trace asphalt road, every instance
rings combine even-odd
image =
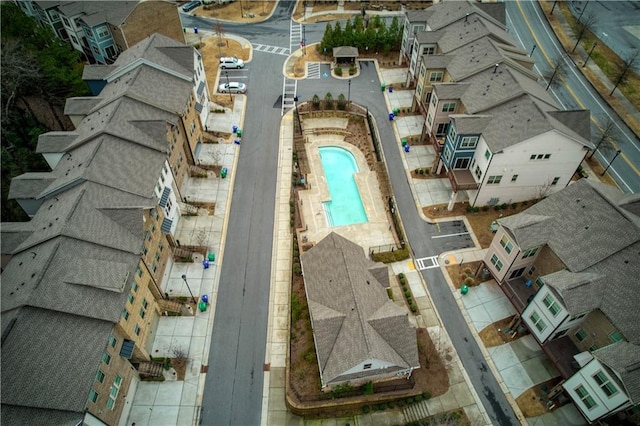
[[[561,63],[563,70],[561,77],[554,79],[561,84],[551,86],[549,90],[563,109],[589,109],[591,113],[591,141],[595,146],[601,138],[603,130],[609,121],[614,122],[613,145],[607,149],[599,149],[595,156],[606,166],[614,157],[616,150],[621,149],[620,157],[612,162],[609,172],[624,192],[640,192],[640,141],[592,87],[565,52],[555,36],[537,2],[526,1],[506,2],[507,24],[510,33],[521,45],[525,51],[533,52],[532,58],[537,62],[535,68],[542,77],[545,87],[556,63]]]
[[[239,153],[220,279],[201,415],[201,425],[259,425],[261,418],[263,384],[272,254],[274,234],[274,216],[280,119],[281,120],[279,100],[282,93],[282,67],[285,56],[255,52],[253,59],[246,67],[248,92],[242,142]],[[281,2],[278,12],[270,22],[274,29],[288,27],[290,12],[288,2]]]

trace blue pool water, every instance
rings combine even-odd
[[[355,159],[351,153],[343,148],[329,146],[319,148],[320,157],[329,190],[331,201],[323,203],[327,219],[329,226],[339,226],[363,223],[368,221],[362,201],[353,175],[359,171]]]

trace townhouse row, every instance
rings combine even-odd
[[[51,172],[26,173],[13,179],[8,197],[17,201],[32,219],[25,223],[2,223],[2,294],[1,306],[2,340],[2,424],[119,424],[125,397],[138,380],[138,368],[150,360],[157,324],[166,304],[161,286],[164,271],[172,265],[177,243],[173,235],[182,212],[187,206],[179,192],[195,161],[209,110],[209,95],[202,58],[197,50],[157,33],[123,52],[112,65],[87,65],[83,73],[95,96],[68,99],[64,110],[76,127],[73,131],[42,133],[36,147],[51,167]]]

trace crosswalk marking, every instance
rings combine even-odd
[[[307,65],[307,78],[310,79],[320,79],[321,77],[321,70],[320,72],[321,64],[318,62],[308,62]]]
[[[284,77],[283,85],[282,106],[281,111],[281,115],[284,115],[285,111],[291,108],[295,107],[295,103],[294,98],[296,94],[297,90],[297,80],[295,80]]]
[[[430,256],[432,257],[427,257],[419,259],[416,259],[415,263],[419,271],[428,269],[437,268],[440,266],[438,262],[438,256]]]
[[[255,51],[259,51],[269,53],[277,54],[287,56],[290,54],[290,49],[285,48],[283,47],[267,45],[253,43],[252,46]]]

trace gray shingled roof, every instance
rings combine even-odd
[[[2,254],[10,254],[21,244],[27,239],[34,230],[32,222],[2,222],[2,226],[0,228],[0,245]]]
[[[603,275],[589,272],[574,273],[566,270],[561,270],[544,276],[544,283],[554,289],[571,315],[576,315],[591,311],[599,307],[602,300],[604,288]]]
[[[2,344],[2,391],[1,398],[2,404],[82,413],[86,405],[89,390],[93,382],[113,326],[110,322],[59,313],[43,309],[26,308],[21,309],[11,330]]]
[[[108,65],[90,64],[86,64],[83,69],[82,79],[86,81],[89,80],[103,80],[110,74],[119,68],[118,65]]]
[[[433,6],[422,10],[415,10],[411,9],[406,11],[406,16],[410,23],[419,22],[426,22],[429,17],[434,13]]]
[[[93,1],[75,1],[65,2],[59,6],[59,10],[66,16],[73,17],[80,15],[80,17],[85,23],[91,27],[103,23],[110,23],[116,26],[123,24],[126,18],[138,5],[139,1]]]
[[[39,193],[45,189],[55,181],[56,177],[52,172],[30,172],[14,177],[11,181],[8,195],[8,199],[12,199],[35,198]]]
[[[333,57],[339,58],[340,57],[358,57],[358,50],[356,47],[348,46],[341,46],[339,47],[334,47],[332,53],[333,51]]]
[[[445,69],[448,65],[455,57],[452,55],[422,55],[422,60],[424,61],[425,65],[428,69]]]
[[[505,28],[498,25],[486,18],[478,15],[470,15],[467,21],[463,19],[457,22],[451,24],[441,29],[447,32],[438,41],[438,46],[444,53],[449,53],[476,40],[483,38],[489,38],[499,42],[515,46],[518,43],[507,33]]]
[[[451,120],[455,124],[458,134],[481,134],[489,123],[491,122],[492,118],[491,116],[483,115],[473,115],[453,114],[449,116]]]
[[[582,179],[555,193],[519,214],[499,219],[499,223],[506,228],[521,248],[528,249],[546,244],[564,264],[568,272],[559,273],[556,280],[552,273],[549,285],[555,288],[562,296],[566,305],[576,311],[592,306],[596,303],[599,308],[630,342],[640,344],[640,312],[637,308],[640,294],[640,261],[640,228],[628,217],[631,213],[622,211],[615,202],[606,198],[606,191],[600,190],[601,184]],[[579,283],[599,290],[587,294],[580,288]],[[569,276],[570,273],[582,275]]]
[[[621,341],[604,347],[592,352],[594,356],[620,376],[627,393],[633,404],[640,404],[640,346],[627,342]]]
[[[472,3],[467,1],[443,1],[431,7],[432,14],[427,21],[430,28],[434,30],[448,26],[454,22],[460,20],[467,18],[469,22],[475,13],[481,15],[487,19],[495,21],[494,18],[487,14]]]
[[[76,97],[74,98],[68,98],[65,103],[64,114],[67,115],[85,115],[89,114],[94,107],[100,103],[101,99],[98,97]]]
[[[71,131],[52,131],[39,135],[36,150],[37,153],[58,153],[65,152],[67,149],[78,136],[78,133]]]
[[[389,300],[383,287],[368,269],[375,264],[366,258],[361,247],[335,233],[331,233],[310,250],[301,256],[308,302],[312,320],[317,352],[323,383],[327,384],[339,380],[341,375],[351,368],[367,360],[376,359],[391,363],[396,369],[417,368],[419,364],[415,331],[411,328],[405,312]]]
[[[415,39],[421,44],[430,44],[437,43],[441,37],[445,35],[447,31],[446,29],[441,29],[436,31],[420,31],[415,35]]]
[[[469,85],[464,83],[435,83],[433,86],[434,92],[439,100],[458,100],[462,97],[465,92],[469,87]]]
[[[193,66],[193,47],[185,46],[184,44],[158,33],[154,33],[137,44],[122,52],[119,56],[114,64],[118,69],[129,64],[139,59],[143,58],[153,63],[169,69],[188,78],[192,78],[194,73]],[[178,54],[177,50],[183,50],[191,53],[187,62],[185,62],[186,54]],[[175,50],[170,50],[166,48],[174,48]]]
[[[27,407],[19,407],[6,404],[2,404],[2,426],[46,425],[67,426],[75,426],[79,425],[84,417],[84,413],[79,413],[71,411],[66,411],[42,409]]]

